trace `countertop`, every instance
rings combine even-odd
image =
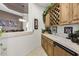
[[[30,35],[33,33],[31,32],[23,31],[21,32],[11,32],[3,33],[0,37],[0,39],[8,38],[17,37],[21,36]]]
[[[66,47],[75,52],[79,55],[79,45],[75,43],[74,43],[70,40],[62,37],[51,34],[41,34],[47,37],[56,42],[57,42],[62,45]]]

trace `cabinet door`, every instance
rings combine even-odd
[[[70,23],[77,23],[78,19],[78,4],[77,3],[73,3],[72,6],[72,11],[73,9],[72,14],[72,22]]]
[[[46,37],[44,40],[44,47],[47,54],[47,48],[48,42]]]
[[[41,39],[41,44],[43,48],[44,46],[44,39],[42,34]]]
[[[65,56],[65,53],[63,53],[63,49],[59,48],[61,47],[55,46],[54,49],[54,56]]]
[[[72,13],[73,18],[72,16],[72,22],[70,23],[79,23],[79,4],[77,3],[73,3],[72,7],[73,5],[72,9],[73,7],[73,13],[72,11],[73,15]]]
[[[41,42],[42,46],[47,54],[49,56],[53,56],[53,48],[54,50],[53,45],[53,41],[50,39],[44,36],[42,36],[42,41]]]
[[[78,21],[77,22],[79,23],[79,3],[77,3],[78,7],[78,20],[77,18]]]
[[[78,15],[78,9],[77,11],[78,7],[77,3],[73,3],[73,18],[74,20],[77,19]]]
[[[48,48],[47,52],[48,56],[53,56],[54,48],[53,47],[53,43],[54,42],[50,41],[48,43]]]
[[[47,44],[48,46],[47,38],[44,36],[42,36],[41,44],[46,53],[47,53]]]
[[[70,17],[69,12],[69,3],[61,3],[60,6],[60,22],[61,26],[63,24],[69,24],[69,15]]]
[[[63,49],[57,46],[55,46],[54,49],[54,56],[71,56],[71,54],[70,54]]]

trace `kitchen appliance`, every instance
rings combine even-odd
[[[67,38],[71,40],[73,42],[79,44],[79,32],[74,32],[76,33],[72,33],[68,34],[68,37]]]
[[[64,33],[69,35],[68,36],[68,37],[65,38],[72,40],[71,41],[78,44],[79,44],[79,31],[77,31],[73,33],[73,27],[64,27]]]

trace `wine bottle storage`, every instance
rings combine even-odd
[[[50,15],[50,18],[54,20],[52,21],[56,21],[54,22],[58,24],[58,22],[56,18],[54,16]]]
[[[54,4],[50,11],[49,10],[50,15],[50,19],[51,21],[54,25],[58,25],[59,24],[59,20],[60,10],[60,5],[58,4]]]
[[[59,17],[57,16],[55,15],[57,14],[51,13],[53,14],[49,14],[56,19],[58,21],[59,21]]]
[[[50,19],[53,23],[54,22],[55,25],[58,24],[54,18],[54,16],[52,19],[50,15]]]
[[[51,18],[50,21],[51,19],[50,23],[55,24],[56,24]]]
[[[55,17],[55,15],[50,14],[50,19],[56,23],[57,25],[59,21],[59,19]]]
[[[54,12],[56,15],[60,15],[60,13],[55,10],[51,10],[53,14]]]
[[[55,15],[56,18],[59,18],[59,15],[57,13],[50,11],[50,14]]]

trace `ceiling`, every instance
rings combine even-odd
[[[41,7],[45,8],[51,3],[35,3]]]
[[[14,10],[21,13],[28,13],[28,3],[4,3],[4,5],[10,9]]]

